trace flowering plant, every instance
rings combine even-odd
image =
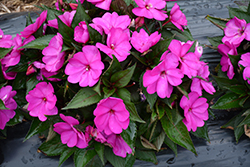
[[[28,17],[26,28],[14,38],[1,32],[0,48],[2,83],[0,91],[1,107],[1,129],[4,129],[6,122],[11,119],[8,125],[20,122],[24,116],[32,121],[30,129],[24,140],[26,140],[37,134],[43,135],[46,140],[39,148],[40,151],[50,156],[60,155],[59,166],[73,154],[75,166],[103,166],[107,161],[116,166],[132,166],[136,158],[142,160],[158,163],[154,152],[164,149],[163,142],[177,154],[177,144],[197,154],[189,133],[202,138],[209,140],[205,121],[208,120],[209,94],[213,94],[215,90],[208,78],[209,74],[208,65],[200,60],[203,50],[193,38],[186,26],[188,22],[176,2],[170,11],[167,11],[167,2],[163,0],[80,0],[71,2],[59,0],[56,4],[56,10],[42,5],[42,12],[35,22]],[[3,116],[2,112],[8,116]]]
[[[211,108],[216,109],[230,110],[233,109],[241,109],[239,113],[226,124],[221,127],[226,128],[234,130],[235,137],[237,142],[244,133],[250,137],[249,130],[248,130],[250,123],[250,113],[249,115],[250,102],[248,90],[250,89],[250,73],[249,69],[250,61],[250,52],[249,48],[250,34],[250,4],[239,3],[239,8],[229,8],[229,12],[230,18],[228,19],[217,18],[209,16],[205,17],[209,20],[224,31],[224,36],[213,37],[209,38],[210,43],[212,44],[212,48],[217,49],[221,55],[220,64],[216,67],[217,76],[213,76],[218,85],[221,95],[221,96],[218,100]]]

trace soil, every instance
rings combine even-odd
[[[11,13],[25,11],[36,11],[40,9],[36,7],[34,6],[41,6],[41,4],[43,4],[50,7],[54,7],[54,5],[57,0],[0,0],[0,15],[3,14],[7,13]]]

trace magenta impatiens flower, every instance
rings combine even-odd
[[[82,87],[90,86],[91,87],[95,85],[99,80],[100,75],[102,74],[102,70],[104,69],[104,65],[101,60],[101,56],[99,51],[95,46],[87,45],[82,48],[82,52],[79,52],[74,55],[69,61],[65,69],[65,74],[69,75],[68,80],[71,83],[78,83],[79,81],[79,85]]]
[[[122,99],[117,98],[113,97],[109,97],[105,99],[103,99],[98,103],[96,108],[93,113],[96,117],[94,118],[94,122],[96,126],[99,131],[104,131],[105,134],[109,135],[113,133],[118,134],[122,133],[122,129],[127,129],[130,120],[129,119],[129,115],[130,115],[125,106]]]
[[[44,10],[36,20],[35,23],[31,24],[24,29],[21,33],[21,36],[25,38],[28,38],[29,37],[39,29],[42,24],[43,24],[47,17],[47,10],[45,10],[45,12]]]
[[[121,136],[122,135],[112,134],[110,135],[109,135],[107,139],[107,143],[108,143],[113,147],[113,151],[115,155],[125,158],[127,156],[127,152],[129,154],[132,154],[132,149],[130,147],[124,140]]]
[[[75,10],[70,12],[65,12],[65,13],[57,17],[62,20],[61,21],[69,27],[71,27],[71,24],[73,19],[76,12]],[[58,24],[57,19],[52,19],[54,20],[49,20],[48,22],[48,26],[58,29]]]
[[[167,12],[162,10],[164,7],[165,9],[166,3],[164,0],[135,0],[135,2],[139,6],[133,9],[132,8],[132,12],[137,16],[145,17],[150,19],[154,19],[153,18],[157,20],[164,21],[168,16],[169,15],[165,14]]]
[[[182,83],[182,79],[184,76],[182,72],[177,67],[179,63],[177,57],[171,53],[168,54],[164,56],[164,60],[151,70],[146,71],[144,75],[143,76],[143,87],[147,87],[147,91],[150,95],[156,92],[160,98],[165,98],[165,97],[169,98],[171,95],[173,90],[173,86],[177,86],[181,84]]]
[[[111,13],[107,12],[100,18],[95,18],[93,19],[93,23],[89,25],[96,29],[101,35],[103,32],[104,31],[106,35],[107,34],[110,32],[111,28],[119,28],[125,31],[130,24],[131,20],[128,15],[124,15],[120,16],[115,12]]]
[[[6,74],[6,72],[8,68],[9,67],[4,67],[6,66],[2,64],[1,69],[2,67],[2,72],[5,79],[10,80],[16,79],[15,78],[17,74],[17,72],[14,72],[10,71],[12,72],[7,72]]]
[[[231,43],[237,47],[239,46],[241,42],[245,39],[249,41],[250,41],[250,23],[247,24],[245,20],[243,19],[241,20],[236,17],[234,17],[234,18],[227,22],[226,27],[224,29],[225,36],[222,38],[222,42],[225,43],[227,40],[230,44]]]
[[[17,108],[17,104],[13,98],[16,94],[16,91],[12,91],[12,87],[10,86],[5,86],[0,89],[0,98],[3,102],[6,108],[9,108],[5,110],[1,109],[0,110],[0,129],[4,129],[7,122],[14,117],[16,113],[15,112],[14,110]]]
[[[183,27],[181,26],[187,26],[187,22],[185,14],[181,11],[179,5],[178,7],[177,3],[175,3],[172,9],[171,9],[169,18],[172,23],[178,28],[183,31]]]
[[[145,51],[149,50],[149,48],[156,44],[160,39],[161,38],[161,34],[158,34],[158,31],[157,31],[153,33],[149,36],[144,29],[141,29],[139,33],[135,31],[136,32],[133,32],[131,39],[131,43],[135,49],[141,53],[145,52]]]
[[[207,110],[209,105],[205,102],[207,102],[207,99],[205,98],[199,98],[199,97],[198,93],[194,92],[192,92],[188,94],[189,99],[185,96],[183,96],[180,102],[180,105],[183,110],[184,110],[184,114],[185,118],[184,117],[183,122],[186,126],[189,132],[190,131],[192,130],[194,133],[197,129],[197,127],[202,127],[204,124],[204,120],[208,120],[208,110]]]
[[[74,32],[74,40],[80,43],[86,43],[89,39],[89,34],[87,26],[85,22],[86,21],[81,21],[78,26],[75,27]]]
[[[63,39],[61,34],[60,33],[56,33],[58,34],[52,38],[47,47],[43,49],[42,54],[45,55],[42,59],[42,61],[46,64],[45,69],[50,72],[54,72],[59,70],[63,65],[64,62],[65,52],[61,52],[63,43]]]
[[[12,37],[11,35],[4,35],[3,31],[0,29],[0,47],[5,48],[11,48],[13,44]]]
[[[28,95],[26,95],[26,100],[29,102],[27,110],[31,112],[28,113],[33,117],[38,117],[40,121],[46,121],[47,119],[46,115],[57,115],[58,111],[57,107],[55,106],[57,99],[55,95],[54,94],[54,89],[51,83],[41,82],[36,85],[36,86],[33,90],[29,91]]]
[[[91,3],[97,7],[105,10],[109,10],[110,9],[110,5],[112,0],[86,0]]]
[[[209,78],[208,77],[210,73],[209,70],[209,66],[205,65],[201,67],[198,71],[198,76],[202,77],[204,79],[198,78],[193,78],[192,81],[191,88],[190,86],[191,91],[196,92],[201,96],[202,95],[202,91],[203,89],[210,94],[212,94],[216,91],[211,82],[209,82]]]
[[[220,63],[222,67],[221,68],[222,71],[225,72],[227,71],[227,75],[229,79],[232,79],[234,75],[235,75],[233,66],[229,57],[228,54],[232,55],[236,55],[238,54],[237,51],[236,47],[231,42],[230,44],[227,40],[225,43],[226,44],[220,44],[218,47],[218,52],[221,53],[222,57]]]
[[[93,126],[88,125],[86,128],[85,133],[92,136],[94,139],[95,140],[98,142],[104,143],[106,142],[106,138],[107,136],[103,131],[101,132],[96,128],[91,127]]]
[[[241,55],[241,61],[240,59],[239,64],[245,67],[245,69],[243,71],[243,78],[245,81],[246,79],[249,85],[250,83],[250,79],[249,81],[250,77],[250,54],[249,52]]]
[[[107,37],[107,46],[102,44],[98,42],[96,45],[97,49],[98,48],[105,53],[111,58],[113,58],[112,55],[114,55],[118,60],[120,62],[124,61],[130,53],[129,52],[131,48],[131,46],[129,42],[129,32],[125,30],[125,31],[119,28],[112,28],[109,33]]]
[[[88,145],[89,140],[88,136],[84,136],[86,135],[76,126],[80,126],[78,120],[70,116],[66,116],[62,114],[60,114],[61,119],[65,121],[66,122],[59,122],[55,124],[54,125],[54,131],[61,135],[61,140],[63,144],[67,144],[68,147],[73,147],[75,146],[82,149],[82,148],[86,148]]]

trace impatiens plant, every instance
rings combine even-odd
[[[250,96],[249,92],[250,88],[250,69],[249,71],[250,63],[250,51],[249,46],[250,37],[249,39],[250,31],[250,4],[241,3],[239,8],[229,8],[229,12],[230,18],[226,19],[217,18],[209,16],[205,17],[224,31],[224,35],[222,36],[209,38],[210,43],[213,45],[212,47],[218,50],[222,57],[221,56],[220,64],[216,67],[217,75],[213,77],[218,85],[218,89],[221,94],[221,96],[215,104],[211,108],[215,109],[232,110],[236,112],[236,116],[230,120],[227,124],[223,125],[222,128],[226,128],[234,130],[235,137],[237,142],[244,133],[244,131],[247,135],[247,131],[250,125]]]
[[[168,147],[177,155],[177,144],[197,154],[191,139],[190,134],[209,140],[206,123],[209,117],[207,95],[213,94],[215,90],[208,78],[209,74],[208,65],[200,60],[203,50],[194,40],[187,27],[187,20],[177,4],[172,3],[173,8],[168,11],[166,0],[86,0],[70,1],[58,0],[55,9],[44,6],[40,7],[42,12],[34,23],[27,17],[27,27],[13,38],[0,30],[0,59],[1,64],[0,91],[0,128],[4,129],[6,125],[13,125],[22,121],[23,117],[27,120],[33,121],[25,139],[26,140],[35,135],[39,134],[46,139],[39,148],[41,152],[49,156],[55,156],[60,155],[59,166],[72,155],[76,166],[103,166],[108,162],[115,166],[132,166],[136,159],[145,160],[158,164],[155,153]],[[242,58],[242,66],[248,68],[248,58]],[[230,53],[236,53],[230,45],[225,45]],[[246,79],[249,71],[246,71]]]

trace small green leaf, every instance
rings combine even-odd
[[[177,154],[177,146],[171,139],[170,140],[166,134],[164,141],[164,142],[175,154],[176,156]]]
[[[21,47],[19,48],[25,48],[34,49],[38,49],[42,50],[49,45],[49,43],[51,40],[55,35],[45,35],[43,36],[38,38],[32,41]]]
[[[93,90],[99,94],[101,97],[101,86],[100,88],[101,84],[101,80],[99,80],[97,84],[93,87]]]
[[[130,81],[135,69],[136,65],[135,63],[133,66],[125,70],[117,72],[111,76],[111,77],[110,81],[115,84],[113,85],[118,88],[121,88],[126,86]]]
[[[83,167],[103,167],[104,165],[103,166],[101,159],[100,161],[100,157],[96,154],[88,163],[86,166]],[[106,158],[105,161],[106,163]]]
[[[205,18],[221,29],[222,29],[223,31],[226,26],[226,24],[229,20],[230,19],[225,19],[209,16],[211,15],[207,15]]]
[[[74,158],[74,162],[76,167],[84,167],[91,161],[93,157],[97,154],[95,150],[93,149],[88,150],[84,149],[78,149],[75,151]]]
[[[36,77],[36,75],[33,75],[32,77],[27,80],[26,85],[26,94],[28,94],[30,90],[32,90],[39,82]]]
[[[238,126],[239,127],[245,125],[245,124],[250,125],[250,115],[247,115],[244,119]],[[242,115],[242,117],[243,117],[243,116]]]
[[[135,103],[128,102],[124,102],[128,111],[129,111],[130,115],[130,119],[133,121],[140,122],[141,123],[145,123],[145,121],[141,119],[137,112],[136,108],[134,104]]]
[[[66,107],[62,108],[62,110],[71,109],[75,109],[88,106],[96,103],[100,101],[101,99],[102,98],[98,95],[99,94],[90,88],[86,87],[85,88],[81,88],[68,104]]]
[[[239,19],[243,19],[248,23],[250,23],[250,14],[247,12],[242,11],[241,9],[228,7],[229,11],[229,16],[232,18],[237,17]]]
[[[75,41],[73,40],[74,36],[74,30],[66,25],[57,15],[56,18],[57,16],[58,26],[58,30],[60,34],[61,34],[66,45],[71,46],[71,42]]]
[[[38,118],[34,118],[31,125],[29,130],[26,136],[25,137],[24,142],[30,138],[31,137],[48,129],[49,129],[50,125],[50,122],[48,120],[43,122],[41,122]]]
[[[121,133],[121,136],[124,140],[131,148],[133,151],[134,149],[135,145],[134,147],[137,131],[137,127],[135,123],[136,122],[130,121],[128,128]]]
[[[133,154],[129,154],[126,156],[125,167],[133,167],[134,163],[136,159],[134,155]]]
[[[72,21],[72,25],[71,23],[72,28],[76,28],[74,27],[78,26],[79,23],[84,20],[85,22],[89,22],[91,19],[87,13],[86,13],[84,8],[81,3],[82,2],[78,2],[78,4],[76,12]]]
[[[160,120],[164,115],[165,113],[165,109],[163,109],[167,106],[161,105],[156,105],[156,111],[158,115],[158,119]]]
[[[136,148],[135,154],[136,158],[144,161],[151,162],[155,164],[159,163],[158,162],[155,154],[155,151],[145,151],[137,149]]]
[[[184,87],[180,85],[176,87],[178,88],[177,89],[185,96],[189,99],[188,94]]]
[[[239,84],[239,81],[235,79],[234,78],[230,80],[229,78],[226,78],[212,75],[212,77],[213,77],[220,88],[230,87],[230,86]]]
[[[115,93],[116,89],[114,88],[111,89],[107,87],[103,87],[104,97],[105,98],[107,98],[111,96]]]
[[[234,68],[238,68],[238,63],[240,59],[240,56],[238,55],[230,55],[228,54],[229,57],[232,64]]]
[[[20,112],[19,109],[16,109],[15,111],[16,113],[14,117],[7,122],[6,126],[13,126],[17,124],[22,122],[23,118],[23,116]]]
[[[233,85],[229,86],[225,86],[225,88],[237,94],[242,95],[246,94],[247,92],[246,93],[247,87],[244,85]]]
[[[30,14],[29,12],[27,17],[26,15],[26,27],[31,24],[33,24],[33,22],[31,18]]]
[[[117,89],[116,93],[118,97],[119,98],[120,98],[125,102],[130,102],[131,100],[131,93],[125,88],[119,88],[121,89]]]
[[[177,99],[177,95],[176,94],[172,94],[170,98],[168,98],[160,99],[166,104],[167,104],[170,109],[172,109],[172,103]]]
[[[125,159],[121,157],[115,155],[111,149],[111,148],[106,147],[105,150],[105,156],[110,163],[115,167],[124,167],[125,165]]]
[[[187,28],[182,31],[178,29],[179,30],[172,30],[172,33],[175,35],[174,38],[181,41],[186,42],[190,40],[191,41],[195,41],[193,38],[191,33],[189,29]]]
[[[228,92],[230,93],[227,93],[218,99],[216,103],[212,106],[211,105],[211,109],[225,109],[238,108],[242,107],[239,104],[240,100],[241,102],[242,96],[240,99],[239,95],[232,92]]]
[[[42,4],[42,8],[45,10],[47,10],[47,20],[51,20],[56,19],[56,14],[58,16],[63,14],[63,12],[52,8],[46,6]]]
[[[223,36],[217,36],[215,37],[208,37],[208,41],[213,45],[211,46],[218,47],[218,45],[222,44],[222,40]]]
[[[72,148],[68,148],[62,152],[62,155],[61,153],[59,161],[59,165],[60,167],[63,163],[64,162],[75,152],[76,148],[74,147]]]
[[[13,48],[14,47],[8,48],[4,48],[0,47],[0,59],[4,58],[4,56],[8,54]]]
[[[6,108],[6,107],[3,101],[2,100],[1,98],[0,101],[0,109],[2,110],[6,110],[10,108]]]
[[[165,133],[163,130],[162,133],[157,137],[153,143],[157,149],[157,151],[160,151],[162,145],[165,139],[166,134]]]
[[[99,142],[95,142],[94,145],[95,150],[97,153],[99,157],[102,162],[103,165],[105,165],[104,156],[104,144],[103,144]]]
[[[122,70],[120,63],[114,55],[113,54],[113,58],[107,70],[104,72],[103,77],[108,78],[106,79],[110,80],[111,76],[117,72]]]
[[[197,130],[195,132],[191,131],[191,133],[197,137],[206,139],[209,143],[210,141],[208,134],[208,131],[207,124],[206,121],[203,127],[197,127]]]

